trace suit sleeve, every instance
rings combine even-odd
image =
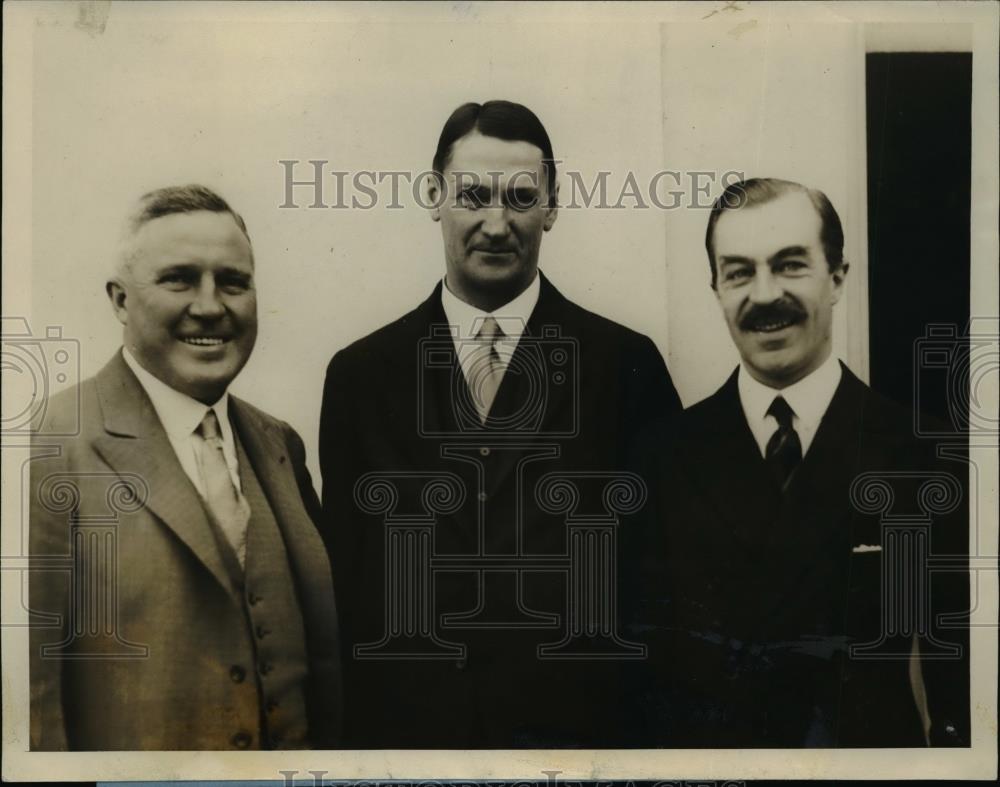
[[[287,422],[284,426],[286,437],[286,441],[301,498],[309,516],[318,527],[322,517],[321,506],[306,464],[306,453],[303,441],[297,432]]]
[[[938,468],[950,474],[957,480],[962,491],[961,502],[954,511],[941,517],[934,523],[931,547],[932,555],[944,557],[952,564],[951,570],[932,573],[930,581],[931,635],[935,641],[959,646],[959,654],[952,659],[923,659],[922,668],[927,699],[927,708],[931,723],[929,737],[931,746],[964,747],[971,744],[970,693],[970,640],[969,617],[970,606],[969,543],[970,513],[975,504],[969,497],[967,451],[958,447],[951,447],[957,461],[938,461]]]
[[[71,486],[52,487],[45,479],[66,474],[65,445],[36,445],[32,447],[29,489],[29,549],[32,565],[29,575],[28,607],[30,611],[29,653],[30,687],[30,749],[38,751],[66,751],[68,744],[63,701],[63,659],[44,650],[68,641],[70,622],[69,571],[50,568],[44,569],[42,564],[70,555],[70,522],[74,512],[77,495]]]
[[[354,558],[359,552],[360,529],[357,525],[357,513],[354,505],[353,485],[358,475],[357,415],[352,396],[354,382],[349,366],[349,360],[341,351],[332,360],[328,368],[324,388],[320,422],[319,448],[322,479],[322,511],[320,519],[320,530],[329,554],[339,608],[343,643],[349,648],[352,638],[352,612],[357,609],[356,597],[360,587],[355,576],[357,562]]]
[[[661,418],[668,418],[682,410],[681,402],[662,356],[653,341],[642,335],[634,355],[628,404],[635,420],[632,428],[639,429]]]

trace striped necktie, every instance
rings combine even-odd
[[[765,460],[782,490],[785,490],[795,470],[802,461],[802,448],[799,436],[792,426],[794,413],[783,397],[777,396],[767,410],[767,414],[772,416],[778,421],[778,428],[768,441],[765,452]]]
[[[504,368],[495,344],[503,338],[504,334],[494,317],[488,316],[484,320],[480,329],[475,338],[480,343],[468,367],[468,383],[471,396],[481,422],[485,424],[503,377]]]
[[[195,433],[201,438],[198,442],[198,464],[205,491],[205,500],[215,521],[222,530],[239,561],[241,567],[245,566],[247,530],[251,510],[244,496],[234,485],[225,457],[218,419],[213,409],[209,409]]]

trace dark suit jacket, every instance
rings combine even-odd
[[[626,443],[657,415],[679,410],[679,401],[662,359],[651,340],[569,302],[543,276],[539,300],[504,377],[490,416],[505,420],[496,428],[481,428],[463,402],[466,386],[447,332],[428,342],[435,328],[446,325],[439,286],[417,309],[337,353],[329,365],[324,393],[320,439],[325,527],[341,614],[347,691],[348,746],[363,748],[483,748],[597,746],[616,740],[621,732],[618,664],[613,660],[555,660],[539,658],[537,648],[566,636],[567,575],[538,565],[568,554],[565,516],[539,506],[537,484],[547,473],[617,473],[624,469]],[[367,473],[390,474],[400,496],[392,517],[431,515],[433,539],[428,547],[438,564],[427,587],[433,592],[426,618],[434,636],[464,650],[438,653],[442,658],[359,658],[356,647],[381,640],[386,630],[385,600],[387,591],[385,514],[363,512],[354,487]],[[446,512],[431,513],[419,496],[428,476],[452,478],[463,499]],[[599,509],[606,479],[576,478],[585,496],[578,513]],[[460,627],[461,622],[443,616],[471,612],[479,604],[491,620],[509,624],[493,629]],[[481,554],[495,556],[508,567],[479,576],[467,557]],[[511,571],[510,565],[528,566],[525,556],[535,556],[537,571]]]
[[[848,656],[849,646],[878,641],[891,604],[882,599],[883,582],[901,588],[909,601],[929,598],[911,583],[920,561],[912,556],[902,561],[908,576],[888,576],[881,565],[891,540],[876,513],[862,513],[852,502],[852,483],[864,473],[881,473],[895,498],[888,513],[898,516],[919,514],[918,487],[933,473],[952,474],[961,486],[968,467],[936,460],[932,446],[913,437],[913,414],[874,393],[842,365],[843,377],[810,447],[784,495],[769,474],[741,409],[735,372],[718,392],[687,410],[671,424],[652,430],[650,473],[657,490],[649,536],[652,544],[644,570],[645,605],[639,619],[654,623],[651,638],[658,691],[635,691],[649,745],[730,747],[871,746],[924,746],[924,728],[911,689],[908,658],[868,659]],[[934,620],[934,636],[943,642],[963,645],[962,659],[922,662],[934,742],[946,745],[969,745],[967,637],[960,631],[940,629]],[[932,517],[926,547],[936,555],[967,554],[967,499],[962,495],[953,515]],[[967,575],[934,575],[930,589],[931,617],[968,608]],[[906,634],[884,644],[881,653],[910,649],[912,637]],[[880,491],[856,491],[854,498],[878,507]],[[941,649],[925,639],[922,656],[940,655]]]
[[[256,722],[255,680],[234,682],[231,665],[241,662],[247,640],[242,594],[229,577],[198,493],[184,472],[147,395],[119,352],[95,377],[50,399],[34,441],[31,469],[30,551],[36,566],[30,576],[30,605],[40,626],[31,632],[31,747],[38,750],[228,749],[240,722]],[[314,746],[327,749],[338,742],[340,682],[335,604],[329,566],[313,519],[320,507],[305,466],[303,444],[290,426],[231,396],[231,418],[283,534],[307,635],[309,666],[310,737]],[[114,636],[78,637],[59,659],[41,655],[41,648],[70,638],[70,584],[65,558],[71,554],[71,539],[104,538],[111,523],[117,562]],[[75,570],[83,577],[95,577],[109,565],[105,547],[85,550]],[[139,506],[124,485],[149,498]]]

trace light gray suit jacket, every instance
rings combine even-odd
[[[30,476],[31,628],[31,749],[36,750],[160,750],[232,748],[233,731],[248,723],[257,726],[259,706],[253,674],[238,680],[232,669],[246,655],[248,642],[242,594],[227,571],[199,495],[182,468],[147,395],[118,352],[97,376],[49,399],[34,437]],[[230,407],[234,425],[282,531],[306,630],[309,664],[310,740],[316,748],[336,747],[340,736],[341,693],[336,610],[328,560],[313,520],[319,506],[305,465],[303,443],[291,427],[232,396]]]

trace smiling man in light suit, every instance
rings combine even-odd
[[[244,221],[221,197],[201,186],[163,188],[143,196],[128,221],[118,268],[106,286],[115,314],[124,327],[124,346],[96,376],[50,399],[37,429],[31,473],[30,549],[36,564],[73,565],[73,570],[35,570],[30,577],[30,608],[37,616],[31,638],[31,745],[33,750],[146,750],[327,748],[338,744],[340,699],[336,612],[329,566],[313,519],[319,506],[305,465],[303,444],[291,427],[229,394],[227,388],[248,360],[258,332],[253,252]],[[78,407],[80,430],[76,436],[54,438],[67,432]]]

